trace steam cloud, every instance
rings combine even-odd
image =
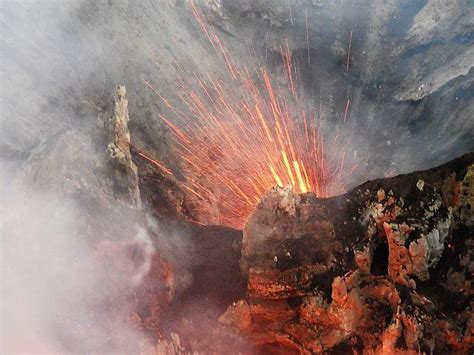
[[[72,200],[59,200],[57,196],[31,191],[15,182],[11,177],[4,174],[1,181],[2,205],[1,213],[2,217],[2,353],[26,352],[31,353],[49,353],[79,351],[123,352],[127,350],[126,343],[136,345],[141,343],[140,335],[120,322],[109,322],[99,313],[104,303],[111,303],[113,299],[120,299],[137,286],[150,267],[150,258],[153,248],[145,231],[141,230],[136,234],[146,258],[130,277],[119,275],[106,275],[113,278],[119,279],[121,287],[117,287],[117,282],[112,284],[102,282],[101,267],[87,243],[79,222],[82,211]]]
[[[0,4],[2,65],[1,76],[1,158],[0,200],[1,265],[1,326],[0,353],[42,353],[89,352],[112,353],[136,352],[144,344],[143,335],[105,309],[124,299],[139,286],[149,271],[155,249],[146,230],[133,226],[116,235],[117,240],[130,239],[141,251],[143,258],[128,274],[121,274],[117,268],[106,269],[96,255],[103,230],[116,229],[108,212],[87,209],[80,199],[84,197],[61,193],[61,189],[52,189],[37,182],[29,170],[37,161],[40,166],[34,168],[41,171],[41,159],[51,159],[49,150],[60,132],[71,129],[77,132],[78,144],[90,145],[89,130],[95,130],[99,103],[87,101],[91,97],[110,97],[112,81],[102,89],[95,85],[86,90],[88,79],[97,68],[97,62],[87,54],[100,50],[92,44],[102,38],[91,38],[86,47],[88,31],[76,32],[74,18],[80,15],[81,7],[93,4],[86,1],[4,1]],[[52,184],[60,185],[68,179],[88,183],[87,176],[92,171],[80,171],[85,167],[72,168],[79,156],[51,156],[56,159],[49,168],[51,176],[57,178]],[[100,230],[87,224],[93,214],[99,215],[103,220]],[[102,158],[92,150],[82,159],[95,163]],[[114,262],[127,264],[126,255],[120,255]],[[97,243],[90,243],[90,234],[96,234]],[[49,176],[42,176],[39,180],[48,180]]]

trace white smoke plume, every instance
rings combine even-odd
[[[153,248],[145,231],[140,229],[136,236],[145,256],[144,262],[129,276],[117,275],[107,275],[111,278],[120,278],[119,289],[117,283],[109,284],[101,281],[101,267],[85,237],[80,223],[84,212],[71,200],[60,200],[55,196],[26,188],[4,173],[1,180],[1,214],[2,286],[1,313],[2,337],[1,353],[35,353],[98,352],[114,353],[130,350],[142,342],[141,335],[120,321],[111,322],[100,315],[102,305],[119,299],[138,286],[149,269]]]

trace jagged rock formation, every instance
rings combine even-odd
[[[470,154],[437,169],[368,182],[343,195],[328,199],[317,199],[311,194],[295,195],[290,188],[275,188],[263,198],[246,224],[242,244],[241,270],[247,279],[247,297],[231,306],[221,318],[221,323],[234,329],[268,351],[295,351],[301,353],[363,351],[367,353],[466,353],[473,347],[473,326],[474,315],[470,301],[472,294],[472,216],[468,217],[473,201],[470,194],[474,157]]]
[[[130,133],[128,127],[129,116],[128,107],[128,100],[125,98],[126,90],[125,86],[118,85],[115,92],[114,99],[114,112],[105,122],[106,127],[109,131],[110,138],[110,142],[107,147],[107,151],[112,161],[113,166],[113,176],[115,187],[119,192],[118,195],[121,196],[126,195],[131,204],[140,207],[141,203],[140,193],[138,185],[138,173],[136,165],[132,160],[130,149]]]

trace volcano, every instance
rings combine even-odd
[[[469,354],[474,346],[474,317],[472,307],[474,169],[473,32],[474,7],[466,0],[443,3],[434,0],[248,1],[217,0],[85,1],[2,2],[2,124],[0,150],[2,169],[2,353],[259,354]]]

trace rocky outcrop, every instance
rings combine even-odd
[[[343,195],[328,199],[317,199],[311,194],[295,195],[291,188],[275,188],[264,196],[245,226],[242,244],[241,271],[247,279],[247,297],[229,307],[220,320],[222,324],[251,339],[258,346],[268,350],[270,345],[284,351],[296,350],[300,353],[358,351],[374,353],[465,352],[472,346],[472,305],[468,302],[472,292],[472,263],[470,253],[473,231],[465,216],[465,200],[474,203],[466,189],[474,163],[474,156],[470,154],[437,169],[366,183]]]
[[[140,207],[141,203],[140,193],[138,185],[138,172],[135,163],[133,162],[130,150],[130,133],[128,127],[129,118],[128,105],[128,100],[125,98],[126,90],[124,86],[118,85],[115,92],[114,99],[114,112],[105,120],[105,127],[107,128],[110,142],[107,147],[107,151],[113,165],[113,176],[114,184],[119,196],[125,196],[131,204]]]

